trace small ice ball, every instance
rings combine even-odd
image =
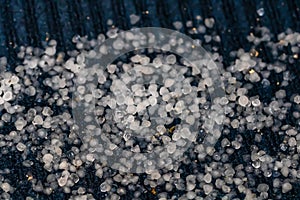
[[[17,150],[22,152],[23,151],[26,149],[26,145],[20,142],[16,145]]]
[[[100,186],[101,193],[102,192],[107,192],[111,190],[111,186],[106,182],[103,182]]]
[[[135,24],[140,20],[140,16],[133,14],[132,14],[128,17],[130,17],[130,22],[133,26]]]
[[[184,107],[184,101],[180,100],[175,104],[175,110],[182,110]]]
[[[209,184],[205,184],[204,186],[203,184],[203,189],[205,194],[207,195],[211,193],[213,190],[213,186]]]
[[[173,104],[172,103],[168,103],[165,107],[165,109],[167,112],[171,112],[169,111],[173,110]]]
[[[148,99],[150,104],[152,105],[150,106],[153,106],[157,104],[157,98],[153,96],[150,96]]]
[[[247,96],[243,95],[239,97],[238,101],[239,105],[242,105],[240,106],[244,107],[248,104],[249,100]]]
[[[296,95],[293,99],[293,100],[296,104],[300,104],[300,95]]]
[[[169,94],[165,94],[162,96],[162,100],[166,102],[168,102],[171,97],[171,95]]]
[[[176,22],[173,22],[173,27],[174,25],[175,29],[180,30],[183,26],[182,22],[178,21],[174,21]]]
[[[61,187],[65,186],[67,183],[70,173],[66,170],[65,169],[62,173],[61,177],[58,179],[58,185]]]
[[[5,192],[7,193],[8,192],[11,190],[11,187],[9,183],[4,182],[4,183],[1,184],[1,189]]]
[[[134,121],[130,123],[130,129],[135,131],[136,130],[140,129],[139,128],[140,122],[138,121]]]
[[[165,87],[169,88],[170,87],[175,83],[175,80],[170,78],[167,78],[164,82]]]
[[[107,104],[111,109],[115,109],[116,107],[116,100],[112,98],[107,102]]]
[[[136,106],[132,105],[128,105],[130,106],[127,106],[126,112],[130,114],[135,114],[137,110]]]
[[[198,29],[199,33],[205,34],[204,33],[206,32],[206,27],[203,25],[199,25]]]
[[[19,81],[19,77],[18,77],[14,75],[13,75],[10,80],[11,80],[11,84],[14,85],[18,83]]]
[[[168,94],[169,92],[169,90],[165,87],[161,87],[159,91],[160,96],[161,95]]]
[[[206,18],[204,21],[205,26],[209,28],[212,28],[214,26],[215,20],[212,18]]]
[[[285,193],[289,192],[292,188],[292,185],[288,182],[284,183],[283,182],[282,188],[282,192]]]
[[[190,115],[186,117],[186,122],[191,125],[193,125],[195,122],[195,117],[192,115]]]
[[[43,159],[43,161],[45,164],[50,163],[53,161],[53,155],[48,153],[44,155],[42,159]]]
[[[255,107],[261,106],[260,105],[261,103],[259,99],[255,99],[252,101],[252,105]]]
[[[169,154],[173,154],[176,150],[176,143],[172,142],[170,142],[167,146],[167,151]]]
[[[186,139],[191,137],[191,133],[189,129],[188,128],[184,128],[181,130],[181,134],[182,138],[185,138]]]
[[[286,131],[286,134],[290,136],[294,136],[298,134],[298,132],[294,129],[290,129]]]
[[[40,125],[44,124],[43,123],[43,119],[42,116],[38,115],[36,115],[33,121],[33,124]]]
[[[102,74],[99,74],[98,77],[98,81],[100,84],[104,84],[106,81],[106,76]]]
[[[106,55],[108,53],[107,48],[105,45],[101,45],[99,49],[99,52],[104,55]]]
[[[261,8],[257,10],[257,14],[261,17],[263,16],[265,12],[264,9],[265,8]]]
[[[213,81],[212,78],[208,77],[204,79],[204,83],[207,87],[211,87],[213,85]]]
[[[142,126],[145,127],[150,127],[151,126],[151,122],[147,120],[143,120],[142,122]]]
[[[190,85],[186,84],[184,84],[182,88],[182,93],[184,94],[188,94],[192,92],[192,87]]]
[[[13,96],[12,97],[12,92],[10,91],[6,91],[5,93],[4,91],[3,97],[2,95],[3,100],[7,102],[8,101],[12,100]]]
[[[142,57],[142,59],[140,61],[141,64],[144,65],[148,65],[150,62],[150,58],[146,56]]]
[[[144,74],[149,75],[154,73],[154,69],[153,68],[149,66],[148,66],[139,65],[135,66],[135,69],[143,73]]]
[[[56,52],[56,48],[54,47],[47,47],[45,51],[45,55],[46,54],[50,56],[53,56]]]
[[[19,119],[15,122],[15,126],[17,130],[21,130],[25,127],[27,123],[24,119],[25,118],[20,117],[22,118],[17,118]]]
[[[207,183],[211,183],[212,179],[212,175],[209,173],[207,173],[203,178],[203,180]]]
[[[109,30],[108,30],[106,34],[109,38],[116,38],[118,35],[118,28],[114,28]]]
[[[113,44],[113,48],[117,50],[122,50],[124,46],[124,41],[120,39],[118,39],[114,41]]]
[[[107,69],[110,74],[111,74],[115,73],[117,66],[113,64],[111,64],[107,66]]]
[[[140,62],[142,57],[140,55],[136,55],[132,57],[131,56],[131,60],[130,58],[131,62],[135,63],[139,63]]]
[[[158,67],[162,66],[162,62],[161,58],[157,57],[155,59],[154,57],[153,63],[154,67],[158,68]]]
[[[169,54],[166,58],[166,60],[167,64],[174,65],[176,62],[176,56],[172,54],[170,56]]]

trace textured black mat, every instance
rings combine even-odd
[[[136,26],[141,27],[149,26],[162,27],[174,29],[172,22],[177,20],[182,21],[184,25],[180,31],[189,35],[185,22],[191,20],[197,25],[196,16],[200,15],[202,18],[215,17],[216,23],[213,29],[222,39],[220,54],[224,57],[224,65],[229,63],[229,52],[241,48],[249,50],[250,46],[246,41],[246,37],[255,27],[262,26],[268,27],[275,35],[290,28],[294,31],[300,31],[300,0],[269,0],[265,1],[255,0],[172,0],[88,0],[71,1],[59,0],[0,0],[0,56],[8,56],[9,70],[12,70],[18,61],[16,54],[20,45],[39,47],[50,38],[57,40],[59,51],[65,51],[75,49],[71,39],[75,35],[86,35],[90,38],[95,38],[98,34],[108,31],[107,19],[112,19],[116,27],[126,30],[131,29],[129,15],[133,13],[142,17]],[[15,183],[16,192],[11,195],[15,199],[22,199],[26,196],[31,196],[37,199],[68,199],[69,194],[56,192],[50,196],[34,192],[26,179],[28,169],[22,167],[21,154],[8,154],[0,158],[0,168],[9,168],[13,171],[6,177]],[[101,193],[99,187],[102,180],[94,176],[96,170],[88,169],[87,174],[73,189],[83,186],[93,188],[93,195],[101,199]],[[40,163],[36,161],[30,170],[41,180],[45,180],[47,175]],[[294,185],[292,192],[282,195],[282,199],[300,199],[300,185]],[[264,6],[264,16],[259,18],[257,10]],[[153,199],[149,192],[143,199]],[[31,155],[31,159],[35,160],[36,155]],[[276,200],[276,195],[268,197]],[[265,142],[266,145],[272,145],[272,142]],[[130,192],[127,199],[132,199]],[[261,182],[268,182],[262,178]],[[266,56],[269,52],[263,52]],[[290,88],[295,91],[298,88]],[[194,34],[193,39],[198,37]]]

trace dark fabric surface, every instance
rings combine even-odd
[[[77,35],[87,35],[91,38],[95,38],[100,33],[106,32],[108,28],[106,23],[108,19],[113,19],[115,26],[128,31],[132,27],[128,16],[134,13],[142,17],[136,26],[141,27],[149,26],[173,28],[172,22],[177,20],[184,22],[192,20],[197,27],[196,16],[209,17],[215,17],[216,25],[212,31],[216,31],[222,38],[222,49],[220,53],[223,55],[225,64],[229,62],[229,52],[241,48],[249,50],[250,46],[246,41],[246,37],[256,26],[266,26],[275,35],[290,28],[294,31],[300,31],[300,0],[270,0],[266,1],[256,0],[167,0],[85,0],[71,1],[61,0],[0,0],[0,56],[8,57],[9,65],[12,69],[18,61],[16,54],[20,45],[38,47],[49,38],[57,40],[59,51],[65,51],[73,49],[72,36]],[[14,171],[6,178],[15,180],[17,191],[11,196],[15,199],[22,199],[26,195],[35,197],[39,199],[67,199],[69,195],[62,193],[55,193],[48,197],[33,191],[27,181],[21,181],[26,179],[21,162],[21,155],[12,155],[8,154],[0,158],[0,168],[7,167]],[[84,186],[95,187],[94,195],[100,198],[102,194],[99,190],[100,179],[94,176],[94,169],[88,169],[87,176],[79,181],[76,187]],[[31,170],[43,180],[47,175],[40,163],[36,161]],[[299,199],[299,185],[295,185],[291,193],[283,195],[281,199]],[[258,17],[257,10],[264,6],[265,13],[263,17]],[[184,25],[181,32],[188,34],[188,28]],[[272,139],[266,139],[265,145],[270,147],[273,143],[266,143]],[[150,199],[154,197],[145,195],[144,199]],[[31,155],[34,161],[36,155]],[[149,10],[149,14],[144,13]],[[127,199],[131,199],[130,194]],[[235,161],[238,162],[238,156]]]
[[[101,0],[103,1],[89,0],[68,1],[64,0],[0,0],[0,55],[11,56],[17,46],[22,45],[38,46],[49,37],[58,41],[60,50],[66,50],[74,48],[71,40],[74,35],[87,35],[91,38],[95,38],[99,33],[107,31],[107,19],[113,19],[115,26],[128,31],[131,27],[129,17],[130,14],[134,13],[141,16],[141,20],[137,24],[138,27],[155,26],[169,28],[173,28],[172,23],[177,20],[184,22],[191,20],[197,25],[196,15],[200,15],[204,18],[213,16],[216,20],[215,30],[222,38],[224,53],[225,54],[232,50],[240,47],[247,48],[245,41],[246,36],[254,27],[261,26],[265,26],[269,28],[273,34],[277,34],[291,27],[295,31],[300,29],[300,0],[274,0],[266,1],[256,0],[252,1],[240,0],[163,0]],[[262,7],[266,9],[263,17],[258,18],[257,10]],[[187,33],[187,28],[183,25],[182,32]],[[144,13],[149,10],[149,14]]]

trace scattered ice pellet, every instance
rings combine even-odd
[[[287,183],[283,183],[282,188],[282,192],[285,193],[289,192],[292,188],[292,185],[290,183],[286,182]]]
[[[172,54],[170,56],[169,54],[166,58],[167,64],[174,65],[176,62],[176,56]]]
[[[290,129],[286,131],[286,134],[290,136],[294,136],[297,135],[297,131],[294,129]]]
[[[260,78],[258,74],[259,73],[254,72],[252,73],[250,73],[250,75],[249,80],[254,83],[257,82],[261,81],[260,80]]]
[[[161,66],[162,64],[162,60],[158,57],[156,57],[153,61],[153,65],[157,68]]]
[[[133,26],[135,24],[140,20],[140,16],[133,14],[132,14],[128,17],[130,17],[130,22]]]
[[[130,58],[132,62],[137,63],[139,63],[140,62],[142,57],[141,56],[137,54],[137,55],[134,56]]]
[[[112,64],[108,65],[107,68],[108,72],[112,74],[115,73],[117,66]]]
[[[222,97],[220,100],[220,104],[223,105],[225,105],[229,103],[228,99],[226,97]]]
[[[10,80],[12,85],[14,85],[18,83],[19,81],[19,77],[17,76],[12,76]]]
[[[53,160],[53,155],[52,155],[48,153],[49,154],[45,154],[43,157],[43,162],[46,163],[51,163]]]
[[[191,125],[193,125],[195,122],[195,117],[192,115],[190,115],[186,117],[186,122]]]
[[[257,190],[260,192],[267,192],[269,189],[269,185],[265,184],[266,183],[262,183],[258,185]]]
[[[212,18],[206,18],[204,21],[205,26],[209,28],[212,28],[214,26],[215,20]]]
[[[13,96],[11,91],[6,91],[5,93],[4,91],[3,97],[2,95],[3,100],[7,102],[8,101],[12,100]]]
[[[300,104],[300,95],[296,95],[293,100],[296,104]]]
[[[135,65],[135,69],[143,73],[144,74],[149,75],[154,73],[154,69],[152,67],[146,66],[137,65],[136,67]]]
[[[53,112],[50,107],[44,107],[42,113],[44,116],[50,116],[54,113]]]
[[[157,104],[157,98],[153,96],[150,96],[148,99],[150,104],[152,105],[150,106],[153,106]]]
[[[136,108],[137,110],[136,106],[132,105],[131,105],[127,106],[127,107],[126,111],[130,114],[133,114],[137,111]]]
[[[43,124],[43,120],[42,116],[38,115],[36,115],[33,121],[34,124],[38,125],[42,125]]]
[[[261,106],[260,105],[261,103],[259,99],[255,99],[252,101],[252,105],[255,107]]]
[[[176,22],[173,22],[173,27],[174,25],[175,29],[180,30],[183,26],[182,22],[178,21],[174,21]]]
[[[173,154],[176,150],[176,143],[170,143],[169,145],[168,143],[167,150],[169,154]]]
[[[108,30],[106,34],[109,38],[116,38],[118,34],[118,28],[114,28],[109,30]]]
[[[24,151],[26,149],[26,145],[22,144],[24,143],[19,142],[16,147],[18,151]]]
[[[181,101],[178,101],[175,105],[175,110],[179,113],[181,113],[184,107],[184,102],[180,100]]]
[[[111,187],[107,182],[103,182],[100,186],[101,193],[102,192],[106,192],[110,191]]]
[[[295,138],[293,137],[289,139],[288,142],[289,146],[293,147],[297,145],[297,142]]]
[[[54,47],[47,47],[45,51],[45,55],[46,54],[50,56],[53,56],[56,52],[56,48]]]
[[[264,9],[265,8],[261,8],[257,10],[257,14],[261,17],[263,16],[265,12]]]
[[[142,126],[145,127],[150,127],[151,126],[151,122],[147,120],[145,120],[142,122]]]
[[[5,182],[1,184],[1,189],[5,192],[7,193],[8,192],[11,190],[11,185],[9,183]]]
[[[175,80],[170,78],[167,78],[164,83],[166,85],[164,86],[168,88],[171,87],[175,82]]]
[[[21,117],[19,118],[18,119],[15,123],[16,128],[17,130],[21,130],[25,127],[27,123],[24,118]]]
[[[63,161],[59,164],[59,169],[64,169],[65,171],[68,167],[68,164],[65,160]]]
[[[213,190],[213,186],[208,184],[204,184],[203,187],[204,192],[206,195],[210,194]]]
[[[187,198],[190,199],[195,199],[196,197],[196,193],[192,191],[189,191],[187,194]]]
[[[159,171],[153,171],[155,172],[151,173],[151,179],[156,180],[160,178],[161,177],[161,173],[160,175]]]
[[[119,50],[123,49],[124,45],[124,41],[120,39],[118,39],[114,41],[113,44],[113,48],[117,50]]]
[[[65,169],[62,173],[61,177],[58,179],[58,185],[61,187],[65,186],[67,183],[68,177],[69,179],[70,173],[66,170]]]
[[[203,180],[207,183],[211,183],[212,179],[212,177],[210,173],[207,173],[203,178]]]
[[[140,62],[142,65],[148,65],[150,61],[150,58],[145,56],[143,57],[142,58]]]
[[[155,58],[143,53],[132,57],[128,60],[109,65],[104,69],[97,69],[98,62],[89,72],[84,72],[86,58],[104,58],[111,51],[118,51],[128,47],[126,41],[131,41],[134,47],[146,41],[147,37],[130,33],[121,39],[116,39],[111,46],[97,46],[105,41],[106,37],[102,34],[93,41],[88,41],[87,37],[74,37],[77,49],[66,53],[69,58],[64,64],[64,56],[56,57],[56,42],[51,40],[44,50],[28,47],[21,47],[17,57],[25,61],[15,68],[15,72],[0,72],[1,77],[0,88],[1,130],[9,130],[8,134],[0,135],[0,147],[4,147],[1,154],[6,154],[9,146],[12,151],[20,151],[24,160],[27,156],[27,146],[30,150],[35,151],[44,164],[44,169],[48,171],[47,184],[33,183],[33,191],[49,194],[56,192],[57,185],[62,187],[62,191],[74,195],[82,195],[89,192],[85,187],[73,190],[73,184],[85,177],[86,167],[92,163],[96,170],[93,174],[104,180],[99,189],[107,194],[106,199],[117,199],[116,195],[126,194],[126,188],[137,190],[134,195],[139,200],[141,193],[136,187],[139,177],[134,175],[111,170],[108,163],[116,148],[130,147],[131,151],[126,152],[117,164],[123,165],[122,171],[131,171],[135,163],[145,164],[143,155],[130,154],[145,151],[155,152],[161,150],[157,164],[147,159],[147,172],[149,176],[144,179],[144,184],[152,188],[162,185],[168,192],[174,189],[186,190],[179,199],[197,199],[198,187],[203,188],[205,194],[214,197],[220,192],[226,193],[224,199],[229,198],[237,190],[250,199],[260,198],[267,199],[269,189],[267,184],[261,183],[254,184],[252,179],[257,173],[272,179],[273,187],[285,193],[293,189],[290,180],[297,180],[300,176],[295,168],[300,137],[297,128],[292,122],[298,123],[300,117],[299,110],[300,96],[286,90],[294,78],[291,70],[282,63],[288,62],[293,63],[298,58],[299,50],[300,34],[289,30],[273,39],[268,29],[261,27],[253,30],[248,39],[253,44],[249,53],[242,48],[231,52],[232,64],[224,69],[218,45],[211,44],[221,42],[222,38],[216,33],[206,33],[206,28],[213,28],[215,22],[213,18],[204,19],[204,25],[194,28],[194,20],[187,20],[186,25],[191,32],[203,34],[208,47],[214,52],[211,56],[222,73],[220,81],[225,82],[226,97],[220,97],[217,102],[217,110],[225,109],[226,117],[208,111],[213,104],[210,94],[213,90],[217,80],[213,71],[214,63],[207,64],[206,56],[196,62],[205,69],[192,68],[190,73],[190,65],[172,55],[161,54],[152,49],[148,52],[157,54]],[[279,153],[271,156],[261,150],[261,144],[250,145],[249,153],[241,155],[246,164],[234,165],[234,171],[230,165],[231,155],[238,155],[245,139],[242,135],[248,131],[254,131],[254,142],[259,143],[263,142],[269,128],[273,136],[283,135],[284,139],[279,148]],[[86,114],[86,110],[94,112],[101,128],[89,123],[83,137],[78,138],[78,122],[74,122],[69,111],[83,105],[82,115]],[[263,92],[271,89],[272,72],[283,73],[283,80],[274,84],[280,88],[270,102],[255,91],[257,85]],[[177,52],[185,52],[185,47],[196,47],[180,39],[171,38],[163,48],[168,49],[179,45]],[[262,54],[259,46],[263,41],[270,49],[270,57],[274,56],[280,61],[275,64],[261,58]],[[190,139],[195,131],[199,132],[199,139],[191,146],[191,150],[181,154],[185,138]],[[214,148],[208,145],[216,141],[221,132],[213,129],[213,125],[224,125],[221,148]],[[106,33],[108,37],[117,37],[119,31],[109,19],[107,24],[114,27]],[[151,135],[145,142],[135,141],[132,131],[143,135]],[[181,162],[192,168],[185,180],[182,176]],[[207,122],[208,126],[203,126],[204,130],[192,130],[194,122]],[[109,145],[99,144],[98,138],[107,137],[116,144]],[[200,173],[196,163],[205,159],[206,155],[208,163],[203,166],[205,171]],[[167,199],[167,195],[159,190],[153,190],[160,199]],[[22,102],[24,94],[30,96],[29,101],[35,101],[24,106]],[[97,75],[98,81],[97,86],[90,84],[93,74]],[[165,126],[174,122],[174,118],[180,118],[181,122],[169,128]],[[0,68],[7,66],[7,59],[0,58]],[[28,167],[34,165],[27,158],[21,165]],[[70,102],[70,94],[75,91],[80,95]],[[137,23],[139,16],[130,15],[131,23]],[[182,29],[182,22],[173,22],[176,29]],[[114,181],[121,183],[125,188],[114,188]],[[83,123],[92,122],[92,117],[87,114]],[[71,147],[70,151],[64,153],[66,141]],[[165,165],[164,170],[155,170],[156,165]],[[153,35],[148,35],[149,42],[158,39]],[[2,187],[6,182],[3,178],[1,187],[5,191],[12,192],[12,187],[7,191]],[[291,49],[291,55],[287,54],[283,46]],[[234,128],[236,133],[232,139],[230,128]],[[8,174],[10,169],[2,169],[1,174]],[[213,136],[205,129],[212,126]],[[81,86],[73,89],[73,80]],[[95,107],[87,105],[95,98]],[[167,146],[162,150],[159,145],[160,141]],[[94,97],[87,92],[96,89]],[[289,123],[285,123],[287,118],[295,118]],[[178,158],[179,162],[173,163],[172,157]],[[13,123],[12,132],[7,123]],[[43,144],[36,148],[41,138]],[[3,193],[2,197],[8,200],[7,194]],[[44,86],[54,91],[43,90]],[[203,42],[196,39],[195,43],[200,44]],[[58,170],[64,170],[60,177]],[[82,199],[92,197],[87,194]],[[199,184],[193,181],[196,177]],[[253,186],[258,184],[257,191]],[[168,170],[179,171],[174,173]]]
[[[239,105],[240,105],[244,107],[248,104],[249,100],[247,96],[243,95],[244,96],[240,96],[238,100]]]

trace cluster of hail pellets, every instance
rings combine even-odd
[[[26,170],[18,169],[28,174],[13,174],[26,180],[13,181],[9,179],[12,169],[1,166],[0,173],[1,199],[11,199],[20,189],[19,184],[26,182],[31,186],[33,191],[42,195],[52,195],[56,193],[67,193],[70,199],[200,199],[275,199],[292,192],[300,177],[299,162],[300,140],[299,128],[300,120],[300,95],[291,93],[295,88],[296,69],[292,70],[298,61],[300,34],[289,30],[275,37],[265,28],[258,28],[246,38],[253,47],[248,51],[241,49],[231,52],[232,63],[225,67],[219,54],[221,38],[212,31],[215,20],[211,18],[203,20],[203,25],[194,28],[192,21],[186,24],[190,34],[197,34],[204,38],[201,42],[211,53],[211,58],[217,63],[221,73],[220,78],[224,84],[226,94],[219,102],[225,110],[225,116],[220,137],[215,146],[204,148],[201,144],[205,138],[205,130],[200,127],[190,146],[181,156],[180,161],[171,164],[164,168],[139,174],[111,169],[104,161],[114,152],[103,148],[103,157],[98,161],[93,153],[98,143],[96,139],[83,137],[84,143],[76,131],[72,114],[72,94],[76,92],[84,94],[85,86],[74,88],[74,79],[84,66],[85,56],[98,54],[93,49],[104,41],[106,37],[114,37],[118,31],[115,27],[105,35],[101,34],[96,40],[89,40],[85,37],[73,37],[77,49],[66,53],[56,52],[56,41],[50,40],[43,49],[31,47],[20,47],[18,57],[22,62],[15,67],[13,71],[2,71],[0,75],[0,143],[1,157],[20,154],[21,164]],[[180,137],[189,137],[189,126],[179,128],[182,120],[191,125],[197,123],[202,117],[196,114],[184,115],[186,110],[205,114],[211,104],[209,96],[203,91],[213,83],[203,73],[201,78],[190,74],[188,65],[183,64],[176,55],[159,53],[151,57],[144,54],[132,55],[129,59],[110,65],[99,74],[99,88],[94,95],[101,97],[106,104],[97,104],[95,111],[102,131],[112,133],[109,139],[128,151],[139,152],[146,152],[157,146]],[[161,65],[162,85],[158,85],[150,81],[146,86],[139,82],[131,84],[131,93],[127,93],[122,84],[126,78],[133,82],[132,77],[121,76],[118,74],[132,68],[150,76]],[[153,128],[153,135],[144,136],[145,141],[135,141],[130,134],[117,135],[123,131],[140,130],[139,126]],[[39,177],[36,171],[29,170],[39,162],[45,177]],[[167,152],[172,155],[178,147],[173,144],[167,147]],[[6,69],[7,59],[3,57],[0,61],[0,69]],[[86,102],[92,101],[93,96],[87,94],[84,98]],[[174,27],[179,30],[183,25],[179,22],[175,22]],[[150,113],[156,113],[156,118],[148,120]],[[25,199],[34,199],[32,191]],[[165,69],[171,73],[162,73]],[[139,20],[132,16],[133,21]],[[134,115],[145,110],[142,114]]]

